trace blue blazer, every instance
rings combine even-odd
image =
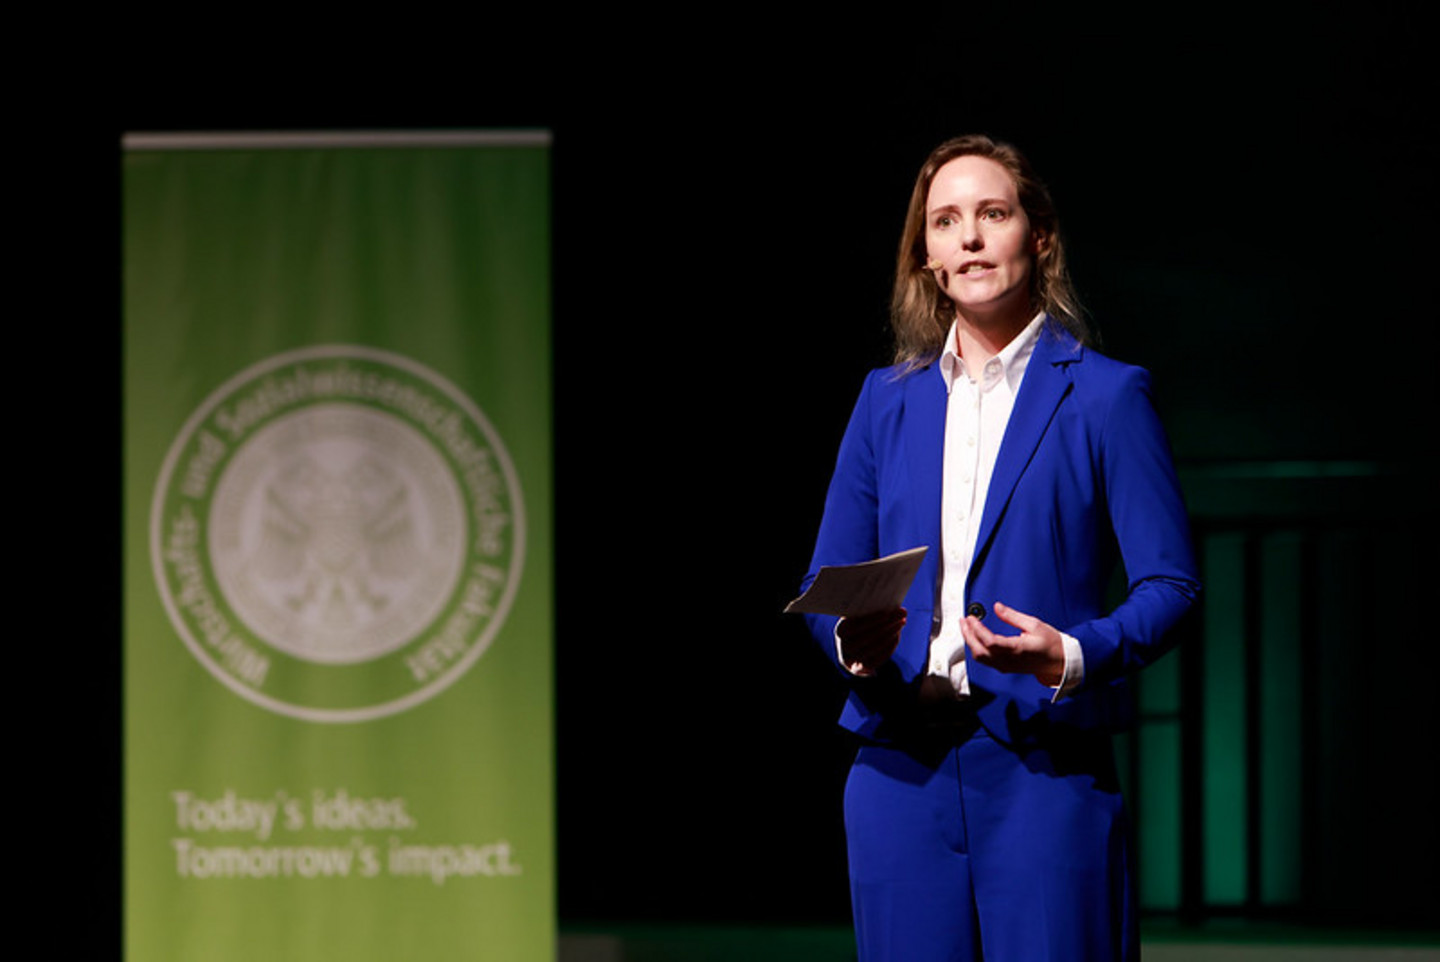
[[[1084,656],[1084,685],[1054,704],[1052,690],[1030,675],[1001,673],[967,656],[972,698],[982,724],[997,740],[1018,746],[1043,742],[1052,725],[1098,730],[1122,727],[1132,718],[1125,678],[1168,650],[1166,634],[1196,600],[1200,587],[1184,506],[1167,440],[1151,401],[1148,372],[1085,349],[1051,319],[1044,326],[1026,371],[997,458],[965,591],[966,602],[983,604],[985,625],[1000,634],[1019,633],[992,613],[996,600],[1041,619],[1078,639]],[[938,362],[907,372],[898,367],[874,371],[867,377],[841,446],[805,588],[823,565],[855,563],[924,544],[930,548],[905,600],[908,619],[891,662],[873,679],[858,679],[841,669],[851,688],[840,722],[858,734],[883,741],[897,732],[926,667],[938,577],[942,465],[946,393]],[[1128,585],[1124,600],[1107,614],[1104,599],[1117,561],[1123,563]],[[834,617],[809,615],[810,630],[834,662]]]

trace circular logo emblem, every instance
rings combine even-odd
[[[474,664],[496,635],[514,598],[523,561],[523,509],[513,466],[495,430],[471,400],[437,373],[397,354],[357,346],[320,346],[277,355],[240,373],[210,395],[183,426],[162,465],[151,512],[151,554],[160,595],[178,634],[195,657],[230,690],[271,711],[316,722],[352,722],[406,710],[444,689]]]

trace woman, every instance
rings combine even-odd
[[[863,739],[846,787],[845,811],[854,913],[862,961],[1136,959],[1138,946],[1126,826],[1108,734],[1126,719],[1125,677],[1166,651],[1165,635],[1195,600],[1200,588],[1170,451],[1149,396],[1148,374],[1095,353],[1068,280],[1058,224],[1048,193],[1017,149],[979,135],[950,140],[931,153],[916,179],[900,247],[892,308],[897,363],[868,377],[841,445],[806,586],[821,566],[864,561],[922,544],[930,548],[901,609],[845,617],[808,616],[812,631],[850,683],[841,723]],[[1124,563],[1129,589],[1124,602],[1106,614],[1102,599],[1117,559]]]

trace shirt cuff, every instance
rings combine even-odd
[[[1075,637],[1062,632],[1061,635],[1064,651],[1065,662],[1061,682],[1059,686],[1051,686],[1055,693],[1052,699],[1053,703],[1070,694],[1083,683],[1084,675],[1083,653],[1079,642]]]

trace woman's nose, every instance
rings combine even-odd
[[[963,222],[960,237],[962,249],[969,251],[977,251],[983,247],[983,239],[978,227],[979,222],[968,220]]]

